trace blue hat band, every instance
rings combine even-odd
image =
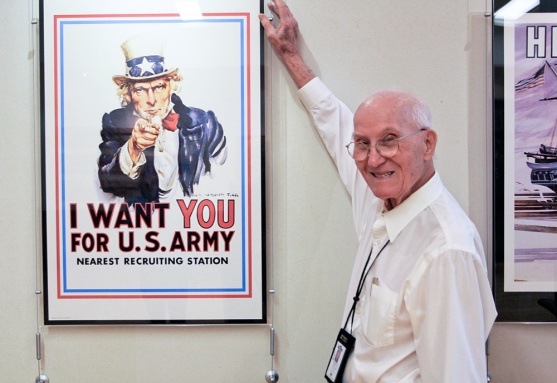
[[[167,71],[166,67],[165,69],[164,57],[156,55],[150,56],[143,56],[135,58],[130,60],[126,62],[128,69],[128,75],[132,77],[146,77],[155,75],[163,73]]]

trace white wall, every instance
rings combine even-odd
[[[333,91],[354,109],[366,95],[378,89],[395,87],[415,92],[430,105],[440,140],[436,164],[447,186],[475,221],[487,245],[489,241],[489,215],[487,151],[489,144],[488,114],[489,100],[487,49],[488,21],[484,16],[486,1],[400,0],[324,0],[320,1],[288,0],[301,25],[304,54]],[[270,50],[266,54],[269,251],[272,269],[271,287],[275,288],[273,316],[277,335],[275,367],[282,382],[320,382],[338,329],[355,247],[355,240],[347,197],[295,94],[295,88]],[[4,121],[0,129],[5,143],[1,155],[0,242],[0,361],[0,382],[32,382],[39,373],[34,344],[37,329],[36,266],[38,217],[35,196],[37,185],[31,68],[32,64],[30,10],[28,1],[3,1],[0,5],[0,63],[1,73],[0,111]],[[265,372],[271,368],[268,326],[168,327],[105,326],[101,327],[43,327],[42,371],[54,382],[264,382]],[[513,325],[496,325],[492,341],[490,365],[494,382],[551,381],[557,337],[551,326],[528,327]],[[532,357],[523,359],[521,350],[540,351]]]

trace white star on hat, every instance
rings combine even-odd
[[[152,63],[148,62],[148,61],[145,56],[142,61],[139,65],[137,65],[141,70],[140,78],[142,76],[144,76],[145,72],[150,72],[150,74],[154,74],[153,68],[152,67]]]

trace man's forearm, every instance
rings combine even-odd
[[[299,54],[295,56],[291,56],[281,57],[281,58],[293,80],[299,89],[305,85],[316,76],[311,69],[305,62]]]

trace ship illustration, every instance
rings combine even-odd
[[[556,119],[544,142],[540,144],[537,152],[525,152],[527,159],[526,164],[531,170],[530,181],[534,184],[544,186],[550,189],[557,194],[557,119]],[[515,85],[515,91],[520,91],[535,87],[543,84],[544,98],[539,101],[545,102],[553,100],[557,100],[557,73],[555,67],[555,63],[550,64],[546,61],[544,65],[535,73],[526,79],[522,80]]]

